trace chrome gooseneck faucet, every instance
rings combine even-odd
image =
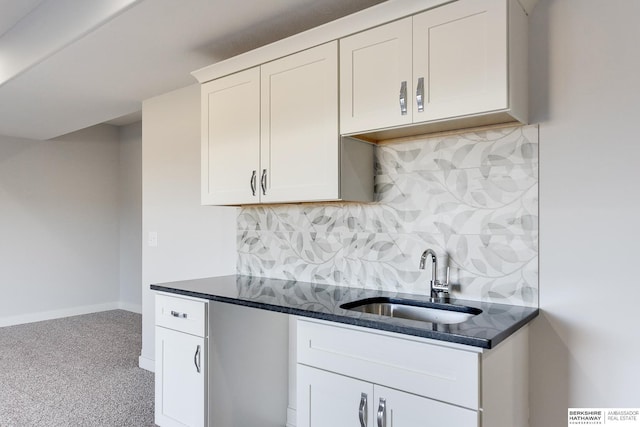
[[[430,255],[432,259],[432,279],[430,283],[430,295],[433,300],[443,300],[447,298],[449,293],[449,269],[447,266],[447,282],[443,284],[437,280],[437,257],[435,253],[432,249],[426,249],[422,254],[420,261],[419,268],[424,270],[427,258]]]

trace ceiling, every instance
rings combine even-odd
[[[104,122],[121,125],[140,120],[141,101],[196,82],[189,72],[379,3],[384,0],[90,0],[0,0],[0,134],[31,139],[48,139]]]

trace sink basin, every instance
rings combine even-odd
[[[451,304],[439,304],[402,299],[382,298],[375,298],[351,302],[342,305],[341,308],[365,313],[441,324],[454,324],[463,322],[482,312],[482,310],[473,307]]]

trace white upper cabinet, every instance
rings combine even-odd
[[[340,81],[341,133],[346,134],[366,129],[382,128],[412,123],[412,113],[413,105],[408,98],[411,92],[412,82],[412,18],[406,18],[340,40]]]
[[[202,204],[234,204],[259,202],[258,183],[260,164],[260,69],[257,67],[203,84],[201,90],[202,110],[202,147],[201,158],[202,164]]]
[[[526,35],[526,16],[515,2],[508,0],[460,0],[340,40],[341,134],[354,134],[407,125],[457,120],[450,128],[514,121],[526,121],[526,77],[515,74],[526,71]],[[463,123],[460,118],[476,117]]]
[[[412,98],[416,106],[413,117],[415,122],[440,119],[508,108],[507,87],[507,5],[506,0],[467,0],[457,2],[414,16],[413,21],[413,60],[414,92],[416,96]]]
[[[202,203],[206,205],[230,205],[337,200],[371,201],[373,197],[373,148],[368,143],[340,138],[338,126],[338,63],[337,40],[280,59],[203,84],[202,89]],[[355,158],[362,166],[350,164]]]
[[[389,2],[372,8],[370,13],[355,14],[334,25],[328,25],[220,63],[196,72],[199,78],[215,78],[202,84],[202,203],[206,205],[230,205],[332,201],[373,202],[373,147],[364,141],[381,141],[400,137],[504,123],[527,122],[527,16],[517,0],[460,0],[447,3],[434,0],[429,2]]]
[[[330,200],[339,198],[339,170],[338,84],[337,42],[333,42],[265,64],[261,68],[261,173],[260,178],[261,202],[272,202]]]

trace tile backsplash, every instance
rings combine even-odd
[[[525,126],[486,130],[452,135],[399,140],[379,145],[376,149],[376,202],[369,204],[334,203],[248,207],[242,208],[238,217],[238,254],[237,269],[240,274],[423,294],[428,294],[431,262],[424,271],[418,268],[420,256],[425,249],[431,248],[438,254],[439,278],[444,279],[446,265],[450,266],[453,295],[461,298],[533,306],[538,306],[538,126]]]

